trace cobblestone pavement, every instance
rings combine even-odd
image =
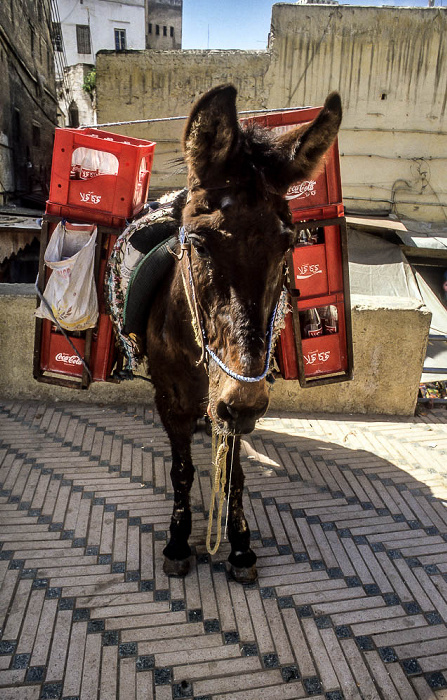
[[[7,700],[71,699],[174,700],[185,697],[199,700],[362,699],[444,700],[447,696],[447,506],[447,411],[440,409],[412,418],[270,415],[242,445],[247,487],[246,509],[258,558],[259,582],[244,587],[230,580],[226,572],[227,542],[212,559],[204,548],[210,488],[210,441],[203,431],[194,436],[194,456],[198,475],[193,490],[193,542],[195,553],[191,574],[183,580],[167,578],[162,571],[162,557],[172,505],[169,447],[157,417],[147,408],[13,402],[2,405],[0,416],[0,582],[0,698]]]

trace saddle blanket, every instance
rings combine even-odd
[[[143,360],[145,328],[150,308],[156,289],[175,260],[168,250],[176,243],[178,224],[173,215],[174,204],[183,191],[177,191],[164,196],[160,201],[149,204],[148,209],[141,217],[131,222],[117,239],[107,263],[105,278],[105,291],[106,309],[112,320],[117,345],[124,359],[123,370],[133,372]]]

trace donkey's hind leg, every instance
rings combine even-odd
[[[233,438],[229,438],[229,449],[227,457],[227,488],[230,487],[228,526],[228,535],[231,546],[231,552],[228,559],[231,566],[230,573],[238,583],[251,583],[257,579],[256,561],[257,557],[250,547],[250,530],[243,509],[243,491],[245,478],[240,462],[240,436],[235,436],[234,449],[232,444]],[[231,460],[234,462],[231,470]],[[231,472],[231,485],[229,483]]]
[[[189,572],[191,551],[188,541],[191,531],[190,492],[194,478],[194,469],[191,457],[191,438],[192,422],[183,421],[181,427],[178,425],[176,430],[166,428],[171,442],[172,458],[171,478],[174,491],[174,504],[170,527],[170,539],[163,551],[165,557],[163,569],[168,576],[184,576]]]

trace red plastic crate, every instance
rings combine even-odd
[[[339,294],[326,297],[322,297],[312,302],[301,302],[292,297],[293,312],[286,315],[286,324],[281,333],[278,344],[277,357],[282,377],[286,379],[299,379],[299,367],[296,338],[296,333],[299,333],[299,312],[314,307],[318,308],[331,304],[337,307],[339,329],[337,333],[323,335],[318,337],[301,339],[301,348],[305,378],[313,378],[331,375],[348,371],[347,338],[343,295]]]
[[[308,180],[298,181],[291,186],[285,196],[292,214],[294,221],[305,221],[340,217],[344,216],[339,159],[338,142],[337,138],[331,147],[327,152],[322,164],[316,174]],[[278,134],[285,133],[295,127],[311,121],[319,114],[322,108],[303,108],[255,116],[242,120],[242,123],[250,124],[255,123],[271,129]]]
[[[106,381],[110,376],[116,357],[115,338],[111,318],[106,314],[103,288],[106,265],[118,234],[109,233],[103,236],[100,254],[99,267],[97,278],[97,286],[99,309],[98,321],[93,333],[89,366],[93,381]],[[82,378],[84,368],[82,363],[65,337],[51,321],[44,319],[42,325],[39,368],[40,372],[49,372],[73,378]],[[78,333],[67,332],[68,337],[83,359],[85,357],[86,341],[86,332]],[[52,272],[47,269],[45,276],[47,280]],[[48,228],[54,230],[56,223],[51,223]]]
[[[93,129],[56,129],[54,145],[49,199],[46,208],[47,214],[77,221],[90,221],[107,226],[122,227],[126,220],[136,215],[146,203],[154,154],[155,143]],[[107,167],[113,174],[91,174]]]
[[[80,360],[67,341],[54,324],[44,319],[42,333],[41,364],[41,370],[55,373],[71,377],[82,377],[84,367]],[[93,381],[106,381],[111,373],[115,357],[114,335],[110,318],[105,314],[100,314],[97,326],[93,333],[90,366]],[[74,337],[72,333],[68,333],[71,341],[83,358],[85,353],[85,334],[80,337]]]
[[[293,265],[289,269],[291,288],[298,289],[301,297],[316,297],[330,294],[343,289],[342,253],[341,249],[340,226],[331,225],[319,227],[325,241],[318,244],[298,246],[293,249],[292,254]]]

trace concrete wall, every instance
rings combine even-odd
[[[239,109],[248,109],[254,105],[267,107],[270,87],[266,79],[272,56],[267,52],[223,51],[145,51],[118,55],[113,52],[99,52],[97,56],[97,111],[98,123],[117,120],[123,121],[187,115],[194,100],[213,85],[229,82],[235,83],[239,94],[238,103]],[[180,142],[185,120],[128,126],[110,127],[111,131],[156,141],[157,145],[151,179],[151,194],[155,197],[159,192],[185,186],[185,169],[177,162],[181,155]]]
[[[375,299],[374,306],[365,297],[353,296],[354,380],[346,383],[301,389],[296,381],[277,380],[272,390],[271,407],[277,409],[303,412],[312,411],[413,415],[425,352],[431,314],[419,302],[392,298]],[[128,402],[153,402],[152,386],[140,379],[119,384],[95,383],[85,392],[38,383],[32,376],[35,298],[32,285],[0,285],[0,397],[9,398],[59,399],[66,401],[79,401],[113,403]]]
[[[447,61],[447,8],[397,8],[280,4],[273,6],[270,47],[266,52],[218,51],[144,52],[130,55],[99,54],[97,58],[97,95],[98,123],[187,114],[193,101],[204,91],[219,82],[233,82],[240,91],[239,109],[273,108],[320,105],[329,91],[336,89],[341,93],[345,109],[340,141],[344,202],[351,211],[386,213],[427,221],[445,221],[447,209]],[[182,122],[109,128],[158,141],[152,183],[155,192],[184,183],[169,160],[178,155]]]
[[[416,8],[297,6],[281,4],[273,6],[272,23],[274,60],[271,67],[272,87],[270,106],[310,104],[319,105],[329,91],[335,89],[341,92],[345,110],[340,142],[344,202],[351,210],[393,211],[401,216],[430,221],[444,221],[447,205],[447,116],[446,111],[447,89],[447,10],[443,8]]]

